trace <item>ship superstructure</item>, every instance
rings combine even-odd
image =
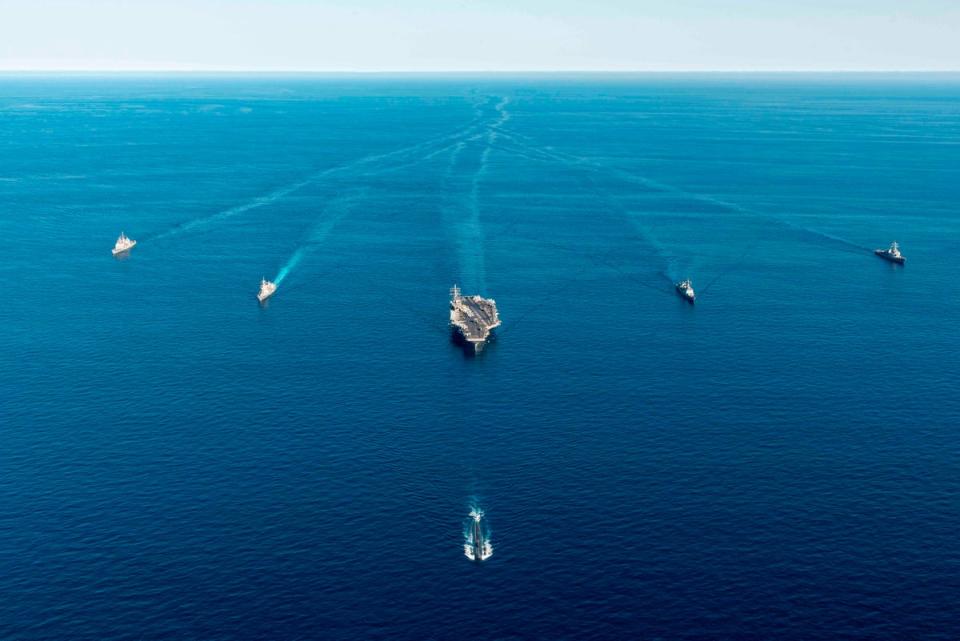
[[[257,295],[258,301],[262,303],[275,293],[277,287],[275,283],[266,280],[262,277],[261,286],[259,292]]]
[[[501,324],[498,313],[496,302],[492,299],[484,298],[478,295],[464,296],[456,284],[450,289],[450,325],[456,336],[473,348],[474,352],[479,352],[489,339],[493,330]]]
[[[876,249],[875,254],[887,260],[901,265],[905,264],[905,258],[900,251],[898,243],[894,241],[888,249]]]
[[[121,232],[111,253],[115,256],[128,252],[137,244],[137,241],[127,237],[124,232]]]
[[[695,292],[690,279],[683,280],[675,285],[677,292],[686,300],[691,304],[695,304]]]

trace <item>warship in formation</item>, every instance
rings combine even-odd
[[[501,325],[495,301],[478,295],[464,296],[456,284],[450,289],[450,327],[454,333],[454,337],[473,349],[474,353],[479,352],[491,337],[492,330]]]
[[[888,249],[876,249],[874,253],[878,256],[888,261],[902,265],[905,264],[905,258],[900,251],[899,246],[897,242],[893,242]]]
[[[260,290],[257,296],[258,301],[262,303],[272,296],[276,290],[277,287],[275,283],[266,280],[262,278]]]
[[[493,553],[493,548],[485,534],[481,522],[485,512],[475,507],[470,513],[471,521],[467,535],[467,541],[464,546],[464,553],[470,560],[478,562],[488,559]]]
[[[675,285],[677,292],[686,300],[691,304],[695,304],[695,293],[690,278],[685,280]]]
[[[137,244],[137,241],[127,237],[123,231],[121,233],[115,244],[114,248],[112,250],[112,254],[115,256],[128,252]]]

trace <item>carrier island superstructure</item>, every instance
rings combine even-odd
[[[450,289],[450,325],[456,337],[460,339],[473,349],[475,353],[480,351],[490,338],[492,330],[501,324],[496,306],[496,302],[492,299],[483,298],[479,295],[463,296],[459,288],[456,284]]]

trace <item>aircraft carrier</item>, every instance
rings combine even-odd
[[[458,286],[454,285],[450,291],[450,325],[456,337],[473,349],[474,353],[479,352],[490,338],[492,330],[501,324],[498,314],[496,303],[493,299],[486,299],[478,295],[468,296],[463,296]]]

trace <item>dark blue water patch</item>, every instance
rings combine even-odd
[[[444,639],[467,634],[509,639],[953,639],[958,617],[958,395],[956,260],[960,84],[955,76],[501,76],[37,77],[0,75],[0,232],[7,297],[0,311],[0,409],[3,445],[0,503],[0,636],[4,639]],[[494,342],[472,359],[448,339],[447,292],[453,282],[497,300],[503,323]],[[463,556],[463,523],[473,503],[485,509],[495,554],[479,565]],[[258,280],[292,264],[273,299],[257,305]],[[141,242],[123,261],[108,252],[121,229]],[[871,253],[899,240],[908,264],[893,266]],[[672,288],[678,278],[692,278],[699,298],[691,307]]]

